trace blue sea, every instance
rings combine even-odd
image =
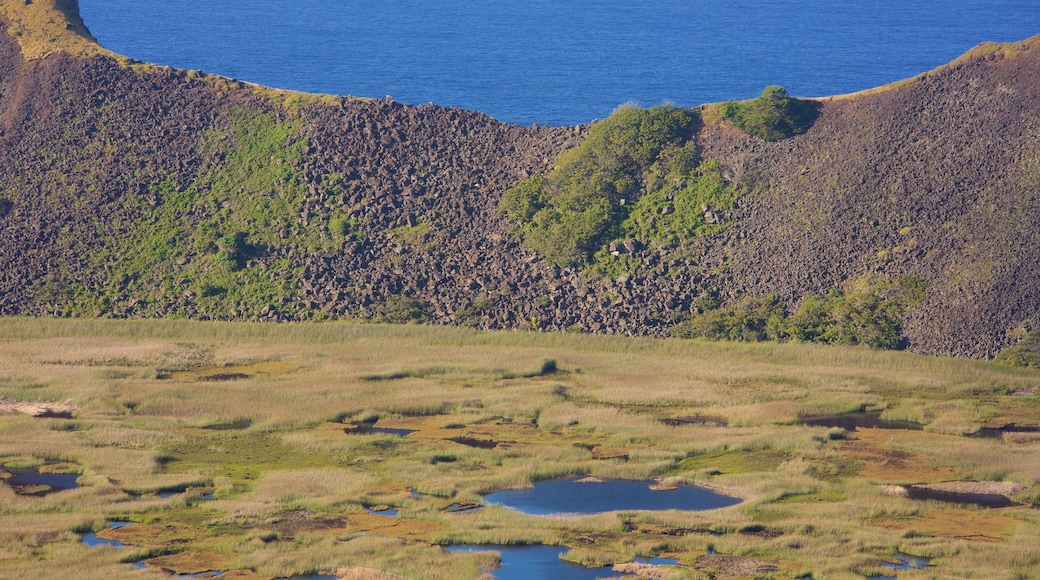
[[[482,111],[506,122],[564,126],[606,117],[621,103],[652,105],[667,102],[685,106],[757,96],[764,86],[778,83],[797,96],[821,96],[859,91],[915,75],[945,63],[984,41],[1014,41],[1040,34],[1039,0],[407,0],[80,0],[81,14],[96,38],[110,50],[144,61],[224,75],[269,86],[312,92],[381,98],[389,95],[399,102],[453,106]]]

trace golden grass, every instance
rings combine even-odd
[[[1040,385],[1040,373],[981,362],[812,345],[761,345],[351,324],[283,325],[140,321],[0,319],[0,399],[62,402],[73,406],[73,419],[40,419],[16,411],[0,412],[0,465],[66,462],[82,472],[79,489],[26,499],[0,483],[0,577],[17,576],[36,558],[40,570],[60,574],[82,562],[77,577],[121,577],[133,568],[119,561],[136,555],[178,571],[213,567],[262,578],[341,570],[347,575],[387,574],[410,578],[474,578],[494,567],[494,555],[442,553],[440,544],[536,542],[569,545],[578,561],[616,563],[617,558],[666,552],[679,556],[678,576],[699,577],[713,570],[706,553],[777,563],[777,572],[759,572],[760,577],[848,578],[887,571],[880,565],[898,550],[935,558],[940,576],[1013,577],[1037,562],[1022,545],[1040,536],[1037,510],[963,508],[886,496],[878,486],[969,480],[1013,482],[1027,488],[1015,497],[1040,495],[1040,462],[1036,441],[1027,437],[983,439],[961,436],[1009,416],[1021,425],[1036,416],[1036,396],[1012,396]],[[566,474],[705,485],[746,499],[732,508],[702,512],[618,512],[582,517],[532,517],[496,505],[465,514],[446,511],[452,504],[480,503],[482,493]],[[886,417],[927,421],[925,431],[839,430],[798,425],[797,418],[863,409],[885,409]],[[105,521],[130,519],[138,524],[99,533],[139,547],[86,549],[71,530],[102,529]],[[346,433],[352,422],[376,420],[376,426],[415,430],[407,436]],[[398,516],[372,515],[364,507],[390,505]],[[539,375],[542,360],[555,359],[559,373]],[[167,499],[154,493],[160,489],[188,489]],[[677,417],[712,417],[702,422],[666,422]]]
[[[14,36],[19,42],[24,57],[28,60],[40,59],[55,53],[63,52],[76,56],[87,57],[101,54],[116,56],[98,45],[85,26],[79,14],[75,0],[34,0],[30,3],[20,0],[3,0],[1,14],[12,23],[6,32]]]
[[[853,98],[880,93],[904,87],[942,71],[959,65],[972,62],[979,59],[994,60],[1012,59],[1018,56],[1023,52],[1037,48],[1040,44],[1040,34],[1024,40],[1006,43],[984,42],[970,49],[964,54],[949,63],[940,66],[932,70],[907,79],[900,80],[877,87],[857,92],[814,99],[823,101]]]

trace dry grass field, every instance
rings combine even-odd
[[[275,578],[314,572],[349,578],[479,578],[497,565],[494,553],[447,553],[445,544],[547,543],[571,547],[566,558],[590,565],[627,564],[637,556],[664,555],[679,561],[677,566],[630,565],[620,568],[650,578],[851,578],[898,574],[898,578],[1028,578],[1040,575],[1040,435],[1023,431],[981,438],[980,428],[1040,424],[1040,373],[982,362],[852,348],[619,338],[573,334],[491,333],[439,327],[338,324],[268,324],[143,321],[0,319],[0,478],[24,468],[79,474],[77,488],[60,491],[0,485],[0,577],[141,578],[222,570],[225,578]],[[498,505],[457,513],[452,505],[482,504],[485,492],[530,486],[534,481],[574,475],[705,486],[745,499],[734,507],[704,511],[619,511],[587,516],[529,516]],[[798,419],[863,410],[924,424],[923,430],[812,428]],[[931,488],[1006,495],[1008,507],[986,507],[910,497]],[[913,571],[886,568],[898,552],[929,558],[933,565]],[[376,427],[413,430],[408,436],[350,431],[374,420]],[[126,545],[89,547],[80,539],[88,531]],[[397,516],[378,515],[365,508],[393,507]],[[109,529],[116,520],[135,524]]]

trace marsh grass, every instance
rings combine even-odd
[[[541,543],[568,546],[577,561],[596,564],[664,552],[679,559],[676,575],[703,577],[697,560],[709,551],[778,562],[764,577],[860,578],[863,573],[891,572],[880,565],[899,550],[932,558],[941,577],[1011,578],[1035,568],[1040,521],[1034,508],[986,509],[884,496],[876,485],[971,479],[1020,483],[1020,499],[1040,497],[1040,457],[1037,438],[967,438],[982,426],[1040,423],[1038,397],[1010,395],[1040,385],[1040,372],[979,362],[816,345],[741,344],[383,325],[242,324],[148,321],[0,319],[0,396],[9,400],[64,401],[74,406],[73,419],[43,419],[12,411],[0,414],[0,465],[35,467],[60,462],[81,474],[78,489],[27,499],[0,482],[0,577],[19,577],[30,570],[65,577],[134,577],[126,558],[166,557],[153,563],[252,571],[261,577],[368,568],[407,578],[474,578],[496,565],[493,554],[445,554],[441,545]],[[581,517],[528,516],[498,505],[463,514],[444,511],[453,503],[482,503],[487,492],[573,475],[648,480],[660,476],[685,485],[705,485],[746,499],[735,507],[705,512],[617,512]],[[797,425],[799,417],[884,409],[883,418],[920,420],[925,431],[844,430]],[[85,548],[74,531],[97,530],[118,519],[138,524],[102,534],[134,534],[135,549]],[[405,437],[344,433],[349,423],[375,420],[378,426],[415,430]],[[367,514],[366,505],[393,505],[397,517]],[[667,423],[675,417],[713,417],[712,421]],[[185,490],[166,499],[157,492]]]

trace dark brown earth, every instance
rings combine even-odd
[[[291,265],[270,276],[297,276],[297,292],[234,317],[249,320],[302,320],[317,317],[368,317],[395,295],[421,300],[432,323],[661,336],[705,293],[728,299],[776,293],[790,305],[809,292],[822,293],[865,275],[916,276],[929,283],[924,303],[908,312],[902,328],[911,350],[976,358],[991,356],[1022,331],[1040,327],[1040,42],[1020,43],[995,54],[984,51],[906,83],[865,94],[822,101],[819,117],[806,134],[768,144],[725,124],[706,124],[697,136],[701,158],[719,158],[729,179],[747,189],[723,234],[692,246],[685,259],[661,259],[654,248],[642,250],[648,268],[641,276],[614,280],[547,264],[513,240],[496,208],[503,191],[530,174],[549,170],[561,149],[579,144],[584,128],[523,127],[504,124],[484,115],[457,109],[342,98],[313,99],[301,108],[289,108],[250,86],[164,68],[130,68],[107,56],[86,58],[57,54],[26,63],[14,37],[0,34],[0,315],[46,315],[62,312],[61,299],[45,292],[44,281],[58,275],[110,293],[130,289],[90,314],[102,316],[162,316],[172,312],[202,319],[210,317],[190,293],[134,289],[86,258],[150,214],[125,202],[127,196],[149,196],[150,187],[169,177],[181,185],[192,183],[211,160],[200,151],[201,135],[227,128],[232,111],[248,110],[296,120],[307,144],[298,165],[309,194],[296,226],[306,229],[340,207],[362,224],[367,237],[318,254],[282,248]],[[429,223],[427,244],[405,245],[387,233],[393,227]],[[333,195],[321,178],[334,172],[364,186]]]

